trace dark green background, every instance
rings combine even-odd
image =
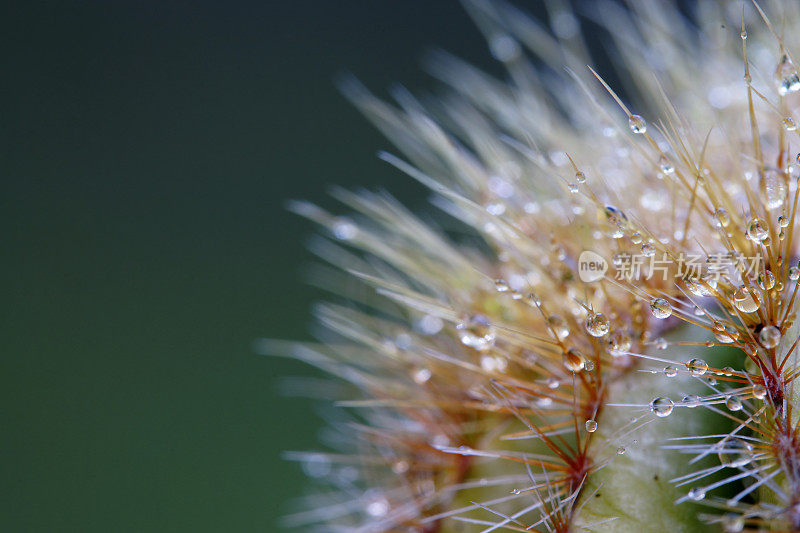
[[[302,268],[313,260],[304,247],[314,228],[284,210],[286,199],[305,198],[333,207],[325,192],[330,184],[380,186],[419,206],[425,192],[375,158],[374,151],[389,146],[334,89],[333,76],[346,68],[380,92],[397,79],[416,89],[432,86],[419,67],[420,55],[433,44],[486,64],[483,42],[456,1],[153,2],[85,1],[5,3],[0,9],[0,234],[2,238],[2,434],[2,531],[271,531],[305,482],[297,465],[280,460],[281,449],[313,449],[321,422],[311,401],[282,398],[275,382],[282,376],[312,374],[297,362],[255,356],[249,347],[256,336],[308,339],[311,303],[325,294],[304,284]]]

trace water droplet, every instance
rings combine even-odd
[[[578,184],[582,184],[586,182],[586,178],[585,174],[581,171],[577,171],[575,175],[575,179]]]
[[[587,359],[584,364],[584,370],[588,372],[589,372],[593,371],[595,367],[595,363],[591,360]]]
[[[399,460],[394,462],[392,466],[392,470],[394,473],[399,475],[408,472],[410,466],[408,461],[403,460]]]
[[[577,372],[581,371],[584,367],[585,363],[585,359],[580,351],[575,348],[571,348],[565,352],[563,358],[563,363],[566,368],[572,372]]]
[[[609,320],[601,313],[593,313],[591,311],[586,321],[586,328],[589,334],[595,337],[601,337],[608,333],[610,326]]]
[[[754,385],[752,391],[753,396],[757,399],[762,400],[766,397],[766,388],[762,385]]]
[[[781,58],[776,71],[776,78],[778,82],[778,93],[783,96],[791,92],[795,92],[800,90],[800,77],[793,63],[785,53]]]
[[[587,420],[585,423],[586,431],[590,433],[594,433],[597,430],[598,426],[597,422],[594,420]]]
[[[630,350],[632,342],[631,338],[627,333],[620,331],[615,331],[610,336],[608,344],[608,353],[614,357],[618,357],[623,355]]]
[[[426,368],[418,368],[412,372],[412,378],[417,385],[421,385],[425,383],[431,378],[432,374],[430,370]]]
[[[625,447],[623,446],[619,446],[616,451],[618,455],[624,455],[626,452],[627,451]]]
[[[730,217],[727,211],[723,207],[719,207],[714,211],[715,225],[718,227],[728,227],[730,223]]]
[[[579,189],[577,184],[575,183],[568,183],[568,187],[570,192],[573,194],[575,194],[579,192]]]
[[[332,228],[332,232],[337,239],[345,241],[353,239],[356,235],[358,230],[356,225],[349,219],[345,217],[338,217],[333,221]]]
[[[655,298],[650,304],[650,309],[653,316],[659,319],[664,319],[669,317],[672,313],[672,309],[670,303],[666,300],[662,298]]]
[[[689,490],[688,497],[695,501],[699,501],[705,498],[705,492],[702,488],[696,487]]]
[[[678,372],[677,368],[669,365],[664,368],[664,374],[668,377],[676,377],[678,373]]]
[[[500,33],[493,36],[489,39],[489,46],[492,56],[499,61],[504,62],[509,62],[519,57],[521,53],[521,48],[518,42],[511,36],[507,34]]]
[[[695,395],[686,395],[682,400],[682,404],[689,408],[695,408],[701,404],[701,400],[699,396]]]
[[[760,302],[752,296],[746,286],[740,286],[733,292],[733,305],[740,311],[744,313],[752,313],[759,309]]]
[[[783,206],[787,193],[787,188],[782,173],[773,169],[769,169],[763,173],[763,188],[766,201],[766,206],[768,210],[774,210]]]
[[[653,257],[655,254],[656,250],[653,244],[648,242],[642,244],[641,249],[642,254],[646,257]]]
[[[664,397],[657,397],[651,401],[650,405],[650,409],[656,416],[660,417],[664,417],[669,416],[672,412],[674,407],[674,403],[671,399]]]
[[[784,118],[782,122],[784,127],[787,131],[794,131],[797,129],[797,125],[793,118],[788,116]]]
[[[686,363],[686,367],[693,376],[701,376],[705,374],[708,370],[708,364],[703,360],[698,358],[694,358]]]
[[[509,284],[503,279],[496,279],[495,282],[495,286],[497,291],[500,292],[507,292],[511,289],[510,288]]]
[[[748,36],[748,35],[745,29],[740,32],[740,37],[742,40],[746,40]]]
[[[728,513],[722,518],[723,529],[725,533],[739,533],[744,530],[745,522],[744,517],[740,515],[732,513]]]
[[[760,274],[759,273],[758,282],[761,288],[765,290],[771,290],[775,285],[775,276],[770,270],[766,270]]]
[[[666,350],[668,346],[668,342],[662,337],[657,337],[653,342],[654,346],[659,350]]]
[[[548,378],[546,383],[549,389],[554,389],[558,388],[559,384],[559,380],[558,379],[554,377],[549,377],[551,378]]]
[[[642,241],[642,237],[640,233],[638,232],[633,232],[630,237],[633,244],[640,244]]]
[[[717,340],[721,343],[733,343],[737,336],[738,335],[726,329],[724,325],[720,324],[715,324],[714,329],[714,335]]]
[[[548,317],[548,324],[559,340],[562,340],[567,337],[570,333],[569,329],[565,320],[560,316],[555,314]]]
[[[793,281],[797,281],[800,277],[800,269],[796,266],[792,266],[794,267],[790,267],[788,271],[788,275],[789,279]]]
[[[495,334],[487,318],[482,315],[474,315],[457,324],[456,328],[459,333],[459,337],[462,343],[479,351],[484,351],[488,350],[494,345],[495,339]]]
[[[781,338],[781,334],[779,329],[775,326],[770,325],[763,328],[759,334],[759,340],[762,345],[766,348],[770,349],[776,347],[780,342]]]
[[[732,411],[740,411],[743,407],[741,400],[735,395],[731,395],[726,398],[725,403],[727,408]]]
[[[489,372],[503,372],[506,370],[508,363],[504,357],[488,355],[483,355],[480,360],[481,367],[484,371]]]
[[[642,134],[646,132],[647,128],[646,121],[641,116],[633,114],[629,118],[629,125],[632,132],[636,134]]]
[[[603,212],[607,221],[611,226],[610,231],[608,231],[609,236],[613,238],[621,238],[628,226],[628,220],[626,215],[619,209],[611,205],[605,205]]]
[[[749,221],[747,228],[747,237],[756,242],[760,242],[768,237],[769,233],[761,220],[757,218],[754,218]]]
[[[705,311],[700,307],[696,305],[695,305],[693,309],[693,311],[694,315],[698,316],[702,316],[705,315]]]
[[[661,170],[664,174],[671,174],[675,172],[675,168],[669,159],[664,155],[662,155],[659,160],[659,166]]]
[[[541,304],[541,300],[536,293],[532,292],[530,292],[527,297],[527,300],[529,304],[535,307],[539,307]]]

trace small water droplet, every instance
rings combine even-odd
[[[702,316],[705,315],[705,311],[700,307],[696,305],[695,304],[693,311],[694,315],[698,316]]]
[[[699,501],[705,498],[705,492],[702,488],[696,487],[689,490],[688,497],[695,501]]]
[[[782,122],[784,127],[787,131],[794,131],[797,129],[797,125],[793,118],[788,116],[784,118]]]
[[[745,523],[744,516],[732,513],[729,513],[724,516],[722,521],[723,525],[723,529],[725,533],[739,533],[744,530]]]
[[[793,63],[786,54],[783,54],[776,70],[776,78],[778,82],[778,92],[782,97],[790,92],[795,92],[800,90],[800,77]]]
[[[570,332],[566,322],[561,316],[555,314],[548,317],[548,324],[559,340],[562,340],[568,336],[569,336]]]
[[[769,233],[764,224],[759,218],[754,218],[749,221],[747,228],[747,235],[752,241],[756,242],[760,242],[768,237]]]
[[[568,186],[570,193],[575,194],[577,194],[579,191],[578,185],[575,183],[570,183],[572,182],[568,183]]]
[[[728,227],[730,223],[730,217],[728,213],[724,208],[719,207],[714,210],[715,225],[718,227]]]
[[[770,325],[763,328],[759,334],[759,340],[763,347],[770,349],[775,348],[780,343],[781,337],[781,333],[779,329],[775,326]]]
[[[654,346],[659,350],[666,350],[668,347],[668,342],[662,337],[657,337],[653,342]]]
[[[642,254],[646,257],[653,257],[657,251],[652,243],[647,242],[643,244],[642,243],[641,250]]]
[[[641,234],[638,232],[633,232],[630,237],[633,244],[639,244],[643,241]]]
[[[668,365],[664,369],[664,374],[668,377],[675,377],[678,375],[678,371],[676,367]]]
[[[559,384],[559,380],[558,379],[554,377],[549,377],[546,382],[549,389],[554,389],[558,388]]]
[[[459,337],[462,343],[479,351],[484,351],[489,350],[494,345],[495,339],[495,334],[487,318],[483,315],[472,315],[455,326],[459,333]]]
[[[701,404],[701,400],[699,396],[695,395],[686,395],[682,400],[682,404],[689,408],[695,408]]]
[[[396,460],[392,465],[392,470],[394,473],[399,475],[408,472],[410,466],[408,461],[402,460]]]
[[[664,155],[662,155],[659,160],[659,166],[661,170],[664,174],[671,174],[675,172],[675,167],[668,158]]]
[[[626,452],[627,451],[625,447],[623,446],[619,446],[616,451],[618,455],[624,455]]]
[[[585,174],[581,171],[577,171],[575,175],[575,179],[578,184],[582,184],[586,182],[586,178]]]
[[[511,289],[510,288],[509,284],[503,279],[496,279],[495,282],[495,286],[497,291],[500,292],[507,292]]]
[[[727,408],[732,411],[740,411],[743,407],[741,400],[736,395],[731,395],[726,398],[725,403]]]
[[[511,490],[511,494],[517,495],[521,494],[521,490],[517,488]]]
[[[608,344],[608,353],[614,357],[618,357],[623,355],[630,350],[632,342],[631,338],[627,333],[620,331],[615,331],[610,336]]]
[[[698,358],[694,358],[686,363],[686,367],[693,376],[701,376],[705,374],[708,370],[708,364],[703,360]]]
[[[594,420],[589,419],[585,423],[586,432],[593,433],[596,431],[598,427],[598,423]]]
[[[338,217],[333,221],[332,228],[332,232],[337,239],[345,241],[353,239],[356,235],[358,230],[357,226],[349,219],[345,217]]]
[[[664,397],[657,397],[651,401],[650,405],[650,409],[656,416],[660,417],[664,417],[669,416],[672,412],[674,407],[674,403],[671,399]]]
[[[646,132],[647,128],[646,122],[642,116],[633,114],[629,118],[629,125],[632,132],[636,134],[643,134]]]
[[[609,320],[601,313],[593,313],[591,311],[586,321],[586,328],[589,334],[595,337],[601,337],[608,333],[610,326]]]
[[[424,367],[422,368],[418,368],[412,372],[412,380],[419,385],[426,383],[431,378],[432,374],[430,370]]]
[[[670,303],[666,300],[662,298],[655,298],[650,304],[650,308],[651,312],[655,318],[662,319],[668,318],[672,313],[672,309]]]
[[[766,388],[762,385],[754,385],[752,391],[753,396],[757,399],[762,400],[766,397]]]

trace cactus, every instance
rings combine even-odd
[[[800,43],[800,5],[786,1],[766,5],[701,1],[687,14],[660,0],[585,3],[581,19],[562,2],[548,2],[551,30],[506,3],[483,0],[466,0],[464,4],[486,36],[492,55],[505,66],[508,78],[501,81],[446,53],[433,54],[430,69],[445,86],[439,99],[423,102],[398,88],[392,105],[380,100],[351,78],[341,84],[346,95],[398,149],[379,157],[431,189],[440,218],[424,221],[384,193],[335,191],[350,215],[335,215],[308,203],[294,202],[291,209],[321,225],[331,236],[314,251],[359,286],[345,290],[346,304],[319,304],[316,315],[324,330],[317,344],[259,340],[259,351],[295,357],[317,366],[348,387],[329,430],[327,451],[295,454],[319,487],[287,522],[307,530],[375,532],[566,531],[800,531],[800,439],[798,427],[798,240],[794,234],[798,201],[800,82],[793,55]],[[598,24],[619,81],[614,88],[592,64],[580,25]]]

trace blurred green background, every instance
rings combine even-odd
[[[256,336],[309,339],[310,305],[325,294],[304,284],[303,267],[314,260],[304,247],[314,228],[284,210],[286,199],[303,198],[334,207],[326,192],[329,185],[384,187],[411,205],[422,205],[426,192],[373,156],[376,150],[390,147],[337,93],[332,79],[346,69],[380,92],[396,79],[416,90],[433,86],[418,65],[423,51],[437,45],[482,64],[489,61],[483,42],[457,1],[224,2],[79,0],[59,2],[10,2],[1,7],[0,160],[3,301],[2,332],[2,531],[271,531],[305,483],[299,466],[279,459],[282,449],[313,450],[321,422],[311,401],[282,397],[275,382],[282,376],[314,374],[297,362],[255,356],[249,347]]]

